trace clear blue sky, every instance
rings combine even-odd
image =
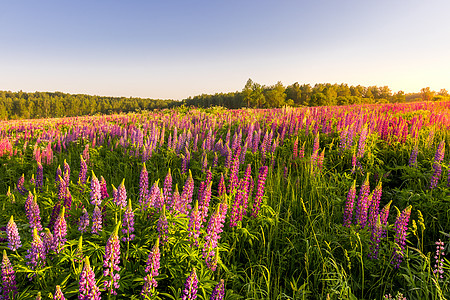
[[[295,83],[341,83],[382,86],[387,85],[394,91],[415,92],[428,85],[433,90],[450,89],[450,25],[449,21],[450,1],[394,1],[390,0],[374,1],[319,1],[247,0],[121,1],[36,1],[4,0],[0,5],[0,90],[22,91],[57,91],[101,95],[128,96],[168,99],[181,99],[199,94],[241,90],[248,78],[268,86],[280,81],[285,85]]]

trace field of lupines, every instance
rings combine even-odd
[[[382,299],[450,299],[450,265],[446,255],[450,238],[450,166],[446,146],[450,141],[450,102],[425,103],[263,110],[188,110],[183,108],[136,114],[0,122],[0,190],[1,286],[3,299]]]

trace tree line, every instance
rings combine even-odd
[[[182,105],[187,106],[201,107],[222,106],[230,109],[247,108],[274,108],[286,106],[309,106],[342,105],[369,103],[377,103],[423,101],[433,101],[450,100],[450,95],[444,88],[438,92],[432,91],[429,87],[421,89],[419,93],[405,94],[402,90],[394,94],[388,86],[372,86],[366,87],[359,85],[320,83],[315,85],[294,83],[285,87],[281,82],[268,86],[259,84],[249,79],[241,91],[227,93],[205,94],[187,98],[181,101],[129,97],[114,97],[96,96],[81,94],[72,94],[57,92],[38,92],[30,93],[22,92],[0,91],[0,119],[42,118],[53,117],[66,117],[99,114],[108,114],[170,108]]]

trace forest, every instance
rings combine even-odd
[[[281,82],[268,86],[259,84],[248,78],[243,90],[234,92],[196,95],[180,101],[176,100],[167,100],[131,97],[113,97],[79,94],[71,94],[59,92],[36,92],[32,93],[22,92],[0,91],[0,120],[17,119],[28,119],[58,117],[66,117],[101,114],[107,114],[137,112],[148,110],[163,109],[180,106],[205,108],[215,106],[221,106],[229,109],[250,108],[277,108],[285,106],[299,107],[304,106],[325,106],[380,103],[397,103],[423,101],[437,101],[450,100],[450,96],[447,90],[442,89],[438,92],[432,90],[428,87],[422,88],[420,92],[407,94],[402,91],[394,92],[387,86],[372,86],[366,87],[359,85],[355,86],[344,84],[319,83],[314,85],[294,83],[285,87]]]

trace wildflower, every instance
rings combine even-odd
[[[206,261],[207,266],[214,272],[217,266],[217,265],[213,263],[213,259],[215,255],[217,250],[216,250],[218,242],[220,238],[220,233],[224,230],[222,230],[225,220],[222,215],[220,208],[221,204],[219,204],[216,209],[215,213],[211,217],[208,224],[205,239],[205,243],[203,251],[203,257]]]
[[[191,209],[191,204],[193,196],[194,188],[194,180],[193,180],[191,171],[189,169],[189,174],[184,185],[183,190],[180,196],[183,203],[183,207],[181,211],[183,213],[187,213],[188,210]]]
[[[189,233],[189,237],[195,246],[198,247],[198,238],[200,234],[200,229],[202,226],[202,220],[200,212],[198,208],[198,202],[196,202],[194,208],[191,213],[188,227]]]
[[[159,237],[156,242],[148,256],[145,271],[148,274],[144,278],[144,285],[141,291],[141,295],[144,297],[148,296],[152,296],[152,289],[158,286],[155,277],[159,275],[160,260]]]
[[[6,250],[4,250],[3,255],[1,271],[2,279],[2,286],[3,298],[7,300],[12,299],[14,298],[17,293],[17,287],[15,273],[13,269],[12,265],[8,257],[7,258]]]
[[[78,178],[78,184],[81,185],[85,184],[86,183],[87,175],[87,164],[82,155],[80,155],[80,170]]]
[[[22,174],[22,175],[18,180],[17,185],[16,187],[20,194],[22,195],[26,195],[28,192],[28,190],[24,187],[25,179],[24,174]]]
[[[51,251],[56,251],[54,240],[54,236],[53,235],[48,228],[45,228],[45,232],[42,232],[41,235],[44,247],[44,252],[45,250],[46,255]]]
[[[433,167],[434,171],[432,177],[430,181],[430,189],[434,189],[436,187],[441,176],[442,171],[442,167],[440,163],[436,161],[433,163]]]
[[[218,185],[218,195],[219,197],[223,196],[226,192],[225,182],[224,178],[223,173],[221,173],[221,177]]]
[[[116,192],[114,196],[114,200],[115,204],[122,208],[122,209],[126,207],[127,203],[127,194],[124,182],[125,179],[123,179]]]
[[[211,192],[212,182],[209,182],[209,183],[205,190],[203,191],[202,196],[199,203],[199,208],[201,212],[202,220],[202,222],[206,222],[207,214],[208,216],[209,205],[211,197]]]
[[[100,181],[100,185],[101,199],[103,200],[109,197],[109,195],[107,191],[107,186],[106,181],[102,175]]]
[[[411,153],[408,165],[411,167],[415,167],[417,164],[418,147],[417,143],[416,143],[413,148]]]
[[[14,251],[21,247],[21,242],[17,226],[14,220],[12,215],[7,225],[6,232],[7,232],[8,244],[8,248],[13,251]]]
[[[395,232],[396,230],[395,238],[395,242],[397,247],[394,251],[392,255],[391,262],[397,270],[400,266],[401,261],[402,263],[406,241],[406,235],[408,224],[409,219],[411,212],[411,206],[409,206],[403,210],[400,215],[396,218],[395,225]]]
[[[368,253],[369,258],[376,259],[378,258],[379,245],[381,240],[382,234],[382,228],[380,219],[380,215],[378,215],[377,220],[373,227],[372,228],[371,240],[369,244],[370,246],[370,250],[369,255]]]
[[[36,199],[30,191],[29,194],[25,204],[25,209],[26,213],[30,226],[30,228],[37,228],[40,232],[42,229],[40,213],[40,210],[38,205]]]
[[[224,281],[222,278],[220,281],[214,288],[211,295],[210,300],[223,300],[225,295],[225,288]]]
[[[172,180],[171,171],[169,167],[169,169],[165,179],[163,189],[163,194],[165,203],[170,205],[172,198]]]
[[[43,167],[41,163],[39,162],[37,162],[36,180],[36,188],[40,191],[42,191],[43,183]]]
[[[117,294],[116,290],[120,287],[119,281],[120,277],[119,273],[120,269],[119,265],[120,261],[120,244],[118,236],[118,230],[120,225],[120,221],[116,226],[114,231],[108,240],[105,248],[105,252],[103,266],[105,268],[103,276],[107,277],[109,276],[111,280],[104,280],[104,287],[108,290],[110,294],[115,295]]]
[[[83,269],[80,276],[79,285],[79,291],[78,300],[99,300],[101,299],[100,295],[100,291],[96,284],[95,275],[90,265],[89,261],[89,257],[86,257]]]
[[[266,166],[262,166],[259,170],[258,182],[257,187],[254,203],[253,207],[252,216],[255,217],[257,216],[260,209],[261,204],[264,193],[265,183],[268,171],[268,167]]]
[[[92,225],[92,229],[91,229],[93,234],[99,234],[100,231],[102,231],[102,213],[98,206],[96,205],[94,209],[93,216]]]
[[[142,208],[143,207],[144,207],[146,203],[148,194],[148,174],[145,163],[143,163],[143,167],[141,172],[140,175],[139,187],[140,185],[139,194],[139,202]]]
[[[132,209],[131,200],[132,199],[128,199],[128,205],[124,213],[122,233],[128,235],[123,237],[122,236],[122,241],[130,241],[134,239],[135,235],[133,234],[134,230],[134,213]]]
[[[72,201],[72,196],[70,191],[67,187],[66,191],[66,195],[64,199],[64,207],[66,207],[68,211],[69,210],[71,209]]]
[[[83,250],[82,237],[84,236],[80,235],[78,243],[76,253],[75,251],[75,256],[74,261],[78,263],[81,263],[84,259]]]
[[[165,212],[165,204],[162,209],[162,212],[158,220],[157,225],[158,236],[161,242],[161,246],[162,245],[168,240],[168,223],[167,218]]]
[[[356,224],[360,224],[362,229],[363,228],[364,228],[366,224],[367,220],[368,200],[369,193],[370,191],[369,178],[369,174],[367,174],[366,178],[361,187],[357,201],[356,220]]]
[[[193,269],[189,276],[187,278],[185,284],[185,288],[182,293],[182,300],[187,300],[196,299],[197,295],[198,285],[198,280],[195,269]]]
[[[444,160],[445,150],[445,140],[442,140],[439,144],[435,154],[434,161],[437,162],[442,162],[443,158]]]
[[[444,242],[442,242],[439,238],[439,241],[435,242],[436,246],[436,250],[434,258],[435,259],[435,263],[433,271],[434,275],[435,274],[441,279],[443,279],[444,268],[443,270],[444,257],[445,253],[444,252]]]
[[[58,185],[63,175],[63,173],[62,173],[60,165],[59,164],[56,172],[55,181],[55,183]]]
[[[37,228],[33,228],[33,240],[31,243],[31,248],[27,250],[28,255],[24,256],[30,261],[27,261],[27,265],[30,265],[33,269],[44,266],[45,264],[46,254],[44,245],[41,239],[38,234]]]
[[[63,292],[61,290],[60,286],[58,285],[57,284],[56,289],[53,299],[56,300],[65,300],[66,298],[64,296]]]
[[[355,179],[348,193],[345,207],[344,216],[344,222],[343,222],[345,227],[350,227],[352,222],[352,219],[354,202],[356,195],[356,181]]]
[[[296,160],[298,156],[298,136],[297,136],[294,142],[293,147],[293,160]]]
[[[361,129],[360,137],[358,143],[358,148],[357,157],[359,158],[363,157],[365,150],[366,139],[368,134],[368,129],[366,124],[362,130]]]
[[[95,175],[94,171],[92,171],[91,185],[91,189],[90,194],[91,201],[90,203],[94,205],[101,205],[101,190],[100,183],[98,179]]]
[[[82,233],[86,232],[89,225],[89,214],[85,208],[83,208],[82,214],[80,217],[78,226],[78,230]]]
[[[62,207],[58,218],[55,223],[54,230],[54,241],[55,248],[57,253],[60,253],[62,247],[66,241],[67,230],[67,226],[65,218],[65,209],[66,208]]]

